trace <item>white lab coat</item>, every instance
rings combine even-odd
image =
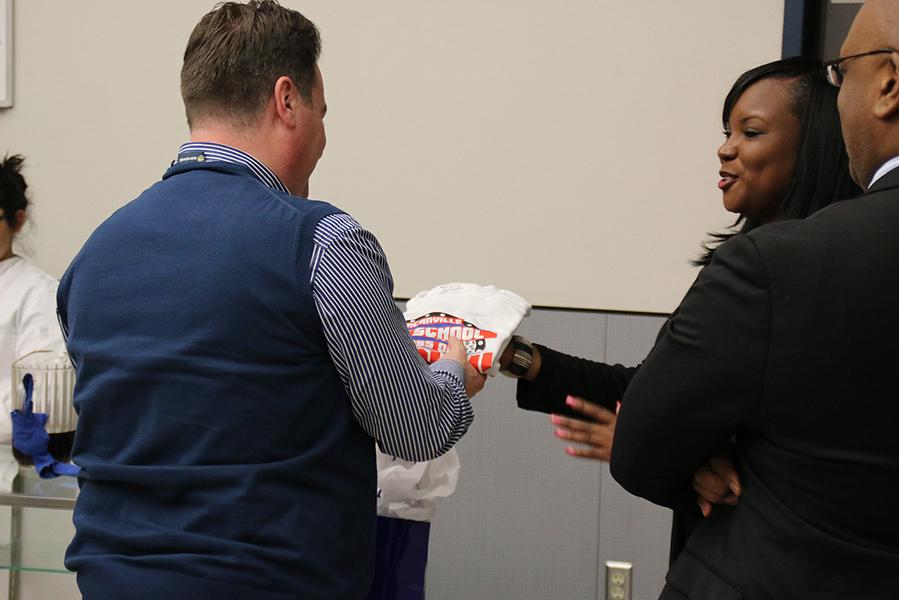
[[[9,416],[12,406],[12,363],[26,354],[39,350],[65,352],[65,346],[56,315],[56,294],[58,282],[24,258],[16,256],[0,262],[0,489],[8,490],[17,471],[17,465],[11,453],[11,420]]]

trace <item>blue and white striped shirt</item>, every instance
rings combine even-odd
[[[450,449],[467,430],[473,419],[473,413],[464,388],[464,369],[454,361],[442,360],[428,367],[421,358],[410,338],[403,318],[392,297],[393,283],[385,255],[376,238],[345,213],[323,217],[314,231],[311,264],[311,288],[330,354],[351,401],[354,418],[378,443],[383,452],[408,460],[419,461],[434,458]],[[178,156],[203,154],[204,160],[238,163],[248,167],[257,178],[268,187],[289,193],[288,189],[268,167],[245,152],[221,144],[191,142],[181,146]]]

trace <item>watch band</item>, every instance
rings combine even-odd
[[[516,335],[512,337],[509,343],[513,349],[513,356],[506,368],[500,370],[501,373],[512,378],[520,378],[526,375],[533,363],[534,351],[534,347],[532,343],[525,338]]]

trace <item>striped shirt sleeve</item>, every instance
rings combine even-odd
[[[392,298],[393,282],[384,253],[375,237],[348,215],[340,214],[322,218],[315,231],[311,271],[312,291],[330,354],[349,396],[356,420],[378,443],[383,452],[411,461],[429,460],[446,452],[464,435],[473,419],[472,409],[464,388],[464,371],[457,362],[442,360],[429,367],[419,355],[409,335],[402,315]]]

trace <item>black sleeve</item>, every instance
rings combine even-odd
[[[609,365],[564,354],[537,344],[542,360],[540,371],[534,382],[529,382],[523,379],[518,381],[517,396],[518,406],[523,409],[548,413],[555,413],[582,419],[584,415],[572,411],[565,405],[566,395],[578,396],[615,412],[617,402],[621,400],[638,367],[625,367],[621,365]]]
[[[628,388],[617,422],[611,462],[611,474],[628,491],[658,504],[674,506],[692,496],[691,482],[696,469],[743,427],[756,425],[761,406],[769,340],[770,300],[767,282],[757,248],[751,237],[740,234],[716,250],[712,263],[702,271],[682,302],[676,314],[668,321],[658,342]]]

